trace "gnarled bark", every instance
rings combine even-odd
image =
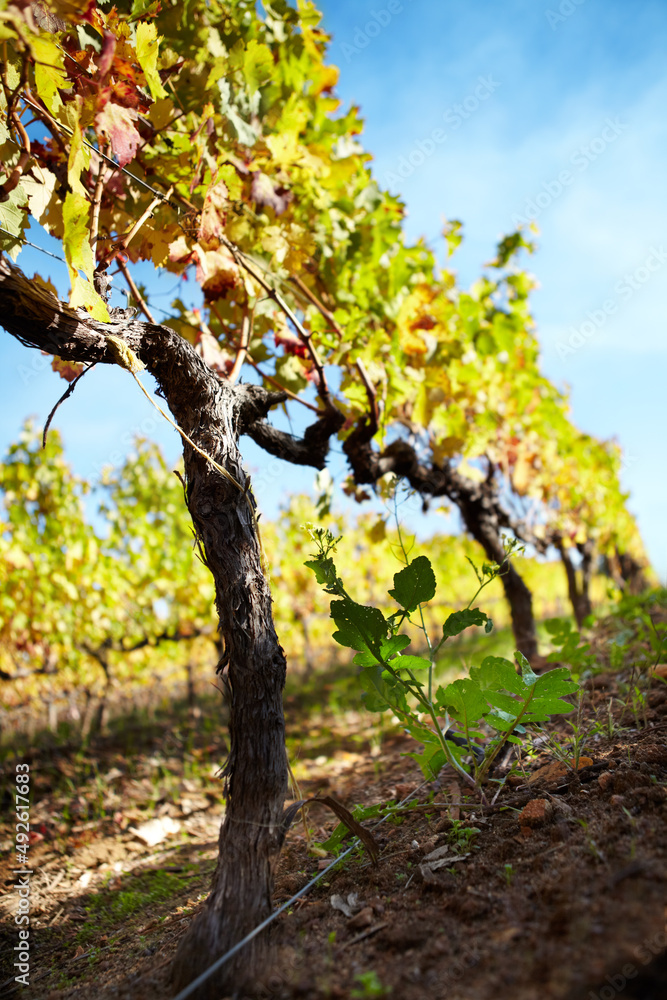
[[[590,541],[577,546],[581,556],[581,564],[578,576],[568,548],[564,546],[561,540],[557,540],[556,545],[565,570],[569,596],[577,626],[581,629],[584,619],[592,614],[592,605],[590,597],[590,584],[592,573],[592,565],[594,550],[594,544]]]
[[[632,595],[639,595],[649,588],[650,584],[646,574],[647,566],[637,560],[627,552],[620,552],[617,548],[616,556],[621,589]]]
[[[285,397],[256,386],[232,385],[217,379],[188,343],[167,327],[116,317],[108,325],[74,312],[0,258],[0,322],[23,343],[75,361],[115,363],[106,338],[109,333],[123,338],[154,375],[177,423],[193,442],[228,472],[238,487],[186,443],[184,450],[187,503],[216,587],[216,603],[225,650],[220,663],[230,698],[231,751],[224,772],[228,797],[227,813],[220,833],[220,854],[209,899],[182,940],[174,965],[174,981],[182,988],[269,914],[271,903],[271,868],[283,838],[282,814],[288,776],[281,695],[287,666],[273,626],[269,588],[262,570],[258,532],[247,500],[252,498],[238,447],[239,432],[267,414],[269,407]],[[258,938],[195,994],[202,1000],[241,988],[261,967],[262,942]]]

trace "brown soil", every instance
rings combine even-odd
[[[630,719],[609,738],[591,738],[579,771],[558,764],[546,753],[501,791],[495,806],[482,810],[471,795],[463,797],[454,777],[443,772],[437,784],[424,786],[416,763],[403,755],[410,743],[400,736],[386,737],[379,755],[353,741],[354,717],[347,737],[341,730],[333,759],[309,767],[301,793],[327,792],[349,806],[403,799],[417,788],[412,807],[374,832],[382,851],[376,868],[365,855],[354,853],[275,923],[272,967],[253,996],[268,998],[341,998],[391,995],[402,1000],[533,1000],[537,998],[665,1000],[667,996],[666,920],[667,886],[667,685],[654,681],[640,728]],[[127,775],[127,761],[111,748],[97,753],[106,817],[81,821],[90,788],[80,797],[69,792],[69,814],[63,818],[65,794],[53,790],[54,776],[74,767],[63,750],[55,760],[33,756],[35,841],[30,848],[33,869],[31,987],[14,987],[10,956],[16,940],[11,849],[12,823],[2,826],[4,903],[7,916],[1,995],[64,1000],[93,997],[103,1000],[155,1000],[172,996],[166,975],[180,935],[204,897],[216,854],[216,836],[222,809],[219,783],[213,775],[186,779],[174,735],[158,737],[172,780],[170,795],[147,777],[156,760],[147,757],[146,772]],[[276,873],[276,903],[285,902],[329,862],[310,855],[300,821],[291,830]],[[128,829],[149,816],[169,816],[181,824],[180,838],[149,849]],[[605,676],[595,678],[586,704],[589,717],[608,702],[615,680]],[[320,806],[312,806],[307,820],[317,840],[324,840],[336,821]],[[452,862],[432,870],[424,863],[425,855],[447,844]],[[187,758],[217,759],[223,748],[198,740]],[[331,905],[331,896],[354,897],[350,917]],[[479,830],[467,846],[456,820]],[[115,902],[115,909],[89,909],[96,899]],[[109,819],[114,794],[118,808]]]

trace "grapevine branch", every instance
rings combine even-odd
[[[84,368],[73,380],[68,386],[66,390],[58,400],[52,409],[49,414],[43,430],[42,441],[42,447],[46,449],[46,442],[49,428],[55,414],[62,403],[73,393],[76,386],[80,380],[94,365],[94,363]]]
[[[341,337],[343,336],[343,331],[337,323],[333,314],[321,301],[315,294],[302,280],[298,275],[291,275],[290,280],[309,301],[318,309],[321,314],[329,323],[336,334]]]
[[[7,105],[7,117],[16,130],[21,140],[19,160],[5,181],[0,187],[0,202],[6,201],[10,194],[18,185],[27,167],[31,153],[31,142],[20,118],[15,108],[16,97],[21,88],[25,85],[26,67],[25,62],[22,67],[20,81],[16,89],[11,93],[8,85],[5,67],[2,72],[2,83]]]
[[[106,169],[104,161],[100,156],[99,160],[98,169],[94,191],[92,205],[92,212],[90,232],[90,244],[94,251],[99,228],[99,220],[101,203],[106,177]],[[99,153],[103,152],[104,145],[100,142]]]
[[[315,406],[286,388],[274,377],[264,372],[253,358],[246,347],[245,354],[245,358],[254,368],[263,379],[269,382],[288,397],[320,416],[322,415],[321,411]],[[217,308],[214,303],[210,303],[209,307],[220,323],[222,329],[225,330],[225,324]],[[238,352],[241,346],[231,339],[231,345]]]
[[[134,223],[128,232],[118,239],[114,241],[109,249],[103,254],[98,263],[97,268],[98,271],[105,270],[115,257],[125,251],[134,237],[151,215],[159,203],[163,200],[162,196],[158,196],[153,199],[139,218]],[[173,192],[173,186],[168,189],[168,196]]]
[[[102,152],[94,145],[83,137],[83,144],[100,156],[115,170],[119,170],[133,181],[152,193],[158,201],[167,203],[173,208],[178,208],[170,200],[170,195],[163,195],[145,181],[117,163],[113,158]],[[52,134],[59,132],[69,137],[74,133],[71,129],[54,119],[44,107],[32,102],[24,93],[21,99],[37,113],[44,122],[49,125]],[[60,144],[66,156],[67,151],[61,139]]]
[[[293,324],[300,338],[306,347],[318,376],[318,392],[327,408],[335,409],[335,405],[331,399],[323,365],[312,342],[312,334],[306,330],[293,311],[274,287],[267,282],[248,262],[249,258],[234,244],[224,236],[221,241],[230,251],[237,261],[264,290]]]
[[[208,407],[215,407],[218,392],[234,392],[239,434],[248,434],[268,452],[293,463],[324,468],[331,438],[343,425],[345,416],[333,408],[325,412],[298,438],[271,427],[265,419],[271,407],[285,400],[287,391],[269,392],[259,385],[241,383],[234,386],[219,380],[191,345],[172,329],[153,323],[114,317],[107,323],[96,320],[83,311],[77,312],[58,300],[46,289],[28,279],[15,265],[0,254],[0,315],[3,327],[23,344],[69,360],[87,363],[118,364],[117,354],[109,340],[109,335],[124,341],[130,349],[142,359],[160,387],[177,419],[181,411],[192,412],[192,399],[201,399],[200,413]]]
[[[229,383],[233,384],[238,380],[242,367],[247,355],[247,351],[250,340],[252,328],[254,308],[250,309],[247,302],[243,306],[243,311],[241,327],[241,336],[233,366],[228,376]]]

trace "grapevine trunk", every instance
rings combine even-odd
[[[272,864],[279,851],[283,837],[282,810],[288,782],[282,695],[287,664],[273,626],[270,593],[262,568],[257,531],[249,503],[250,493],[244,493],[211,469],[206,460],[186,446],[185,464],[188,504],[199,541],[215,581],[217,606],[224,649],[218,668],[230,708],[230,754],[223,772],[226,781],[227,809],[219,840],[219,858],[209,898],[182,940],[173,965],[174,984],[180,988],[199,975],[270,913]],[[245,479],[236,442],[233,389],[225,386],[218,400],[217,413],[211,413],[204,423],[209,429],[209,449],[217,437],[216,460],[245,488]],[[194,994],[201,1000],[211,1000],[249,983],[260,968],[264,944],[261,937],[249,944]]]

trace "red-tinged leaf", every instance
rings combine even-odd
[[[114,60],[114,76],[119,77],[123,79],[136,84],[140,84],[141,75],[137,67],[127,60],[122,58],[117,55]]]
[[[207,192],[202,210],[199,231],[199,239],[203,247],[207,249],[216,247],[224,234],[229,196],[228,189],[224,181],[217,181]]]
[[[278,216],[284,212],[292,200],[293,196],[291,191],[285,187],[277,184],[267,175],[259,171],[252,174],[251,196],[257,207],[270,206]]]
[[[54,356],[51,365],[53,371],[58,373],[66,382],[72,382],[85,368],[85,363],[75,362],[59,358],[58,356]]]
[[[111,32],[104,30],[102,48],[98,62],[98,68],[101,81],[103,81],[106,76],[109,72],[112,66],[116,49],[116,38]]]
[[[120,166],[126,166],[134,157],[141,142],[141,138],[133,123],[138,117],[137,112],[130,108],[123,107],[118,104],[110,102],[97,114],[95,120],[98,131],[102,132],[110,140],[113,152]]]
[[[197,337],[197,341],[195,345],[195,350],[208,366],[217,374],[226,377],[233,366],[233,360],[228,353],[222,349],[214,336],[207,332],[200,332]]]
[[[307,380],[315,385],[315,387],[319,389],[321,385],[321,376],[319,371],[313,366],[310,370],[305,373],[305,376]]]
[[[173,263],[188,264],[193,262],[196,258],[195,254],[188,244],[185,237],[181,235],[169,245],[169,261]]]
[[[225,296],[227,292],[237,286],[240,280],[239,267],[232,255],[224,246],[214,250],[206,251],[198,245],[195,250],[197,262],[197,281],[204,292],[207,300],[211,301]]]
[[[136,110],[140,113],[146,113],[152,104],[141,92],[135,84],[125,79],[114,81],[111,86],[111,93],[115,103],[127,108]]]
[[[427,331],[432,329],[437,326],[437,320],[429,314],[420,316],[414,323],[411,324],[411,330],[423,330]]]
[[[287,354],[305,358],[307,354],[307,347],[299,337],[288,330],[284,330],[274,333],[274,340],[276,347],[282,346]]]
[[[42,2],[35,2],[30,4],[33,16],[36,23],[41,29],[51,33],[55,33],[67,30],[67,25],[65,21],[56,14],[48,9]]]

